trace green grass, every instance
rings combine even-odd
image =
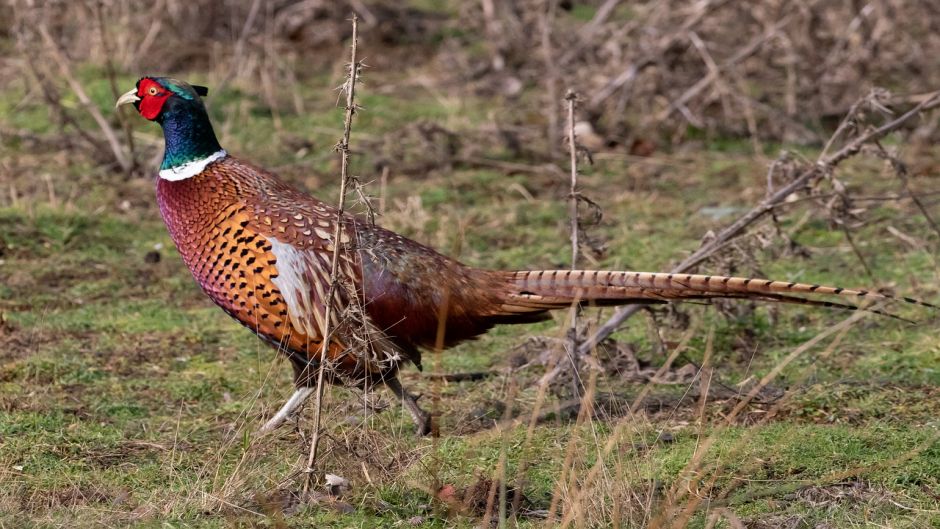
[[[289,368],[267,347],[209,303],[190,279],[158,217],[149,181],[125,181],[81,158],[70,165],[12,142],[4,147],[31,162],[13,168],[20,201],[0,207],[0,401],[0,524],[46,526],[111,524],[147,527],[313,526],[392,527],[419,515],[424,527],[472,527],[480,522],[474,514],[449,512],[431,498],[435,485],[452,484],[461,490],[503,471],[538,508],[549,508],[569,446],[576,446],[571,464],[579,480],[586,475],[611,432],[625,424],[613,453],[604,457],[603,492],[650,492],[659,507],[704,439],[716,439],[689,482],[697,488],[715,474],[714,502],[751,521],[797,516],[807,528],[824,522],[838,528],[873,523],[894,527],[924,527],[938,523],[940,341],[936,335],[936,315],[915,307],[891,307],[902,316],[926,322],[916,327],[886,318],[866,318],[848,332],[829,354],[819,346],[792,362],[772,384],[789,391],[781,402],[751,405],[731,426],[723,423],[735,400],[708,402],[701,417],[694,398],[681,400],[686,384],[655,385],[652,396],[667,403],[663,408],[586,424],[548,420],[527,434],[526,424],[537,398],[538,365],[509,376],[437,386],[410,368],[403,375],[408,386],[429,396],[440,390],[441,440],[414,440],[408,419],[382,390],[376,397],[390,408],[380,413],[365,412],[355,390],[331,389],[327,401],[328,453],[318,471],[341,474],[353,482],[350,514],[316,503],[282,511],[263,498],[284,486],[296,490],[311,421],[308,413],[301,422],[303,435],[289,426],[260,443],[249,436],[290,390]],[[595,230],[610,246],[597,267],[664,269],[698,246],[701,236],[734,218],[714,219],[708,211],[747,207],[762,196],[765,166],[744,143],[720,140],[716,150],[656,155],[667,164],[603,161],[583,171],[583,190],[604,208],[604,222]],[[419,176],[392,174],[383,224],[459,257],[469,264],[494,268],[567,267],[568,249],[564,183],[547,174],[523,175],[460,166]],[[885,230],[889,226],[937,246],[926,221],[908,204],[881,204],[866,215],[877,220],[854,232],[875,279],[869,279],[843,237],[817,213],[798,225],[806,204],[781,216],[781,225],[809,255],[784,254],[779,243],[755,250],[753,264],[736,257],[741,275],[755,272],[786,280],[855,286],[873,283],[936,300],[940,283],[933,253],[909,246]],[[301,116],[281,107],[282,130],[275,131],[271,110],[258,92],[234,85],[211,101],[216,123],[233,120],[225,135],[229,149],[282,172],[326,200],[335,196],[335,161],[329,152],[342,123],[328,76],[312,76],[301,90],[310,112]],[[845,317],[842,312],[762,305],[727,318],[712,308],[685,306],[699,328],[678,364],[704,360],[709,329],[714,333],[712,364],[720,381],[734,389],[766,374],[796,347]],[[377,94],[366,87],[352,143],[395,135],[407,124],[424,119],[465,131],[486,120],[486,99],[437,99],[409,88]],[[556,320],[531,326],[501,328],[441,355],[441,370],[455,372],[502,369],[528,336],[564,337],[562,314]],[[0,100],[0,123],[44,135],[55,130],[42,104],[20,103],[24,87],[14,83]],[[852,161],[840,174],[866,196],[896,191],[877,163]],[[640,315],[615,336],[653,366],[662,364],[647,317]],[[98,69],[79,70],[101,111],[110,112],[110,93]],[[472,422],[477,415],[501,416],[493,401],[508,404],[518,421],[500,430]],[[599,380],[599,390],[631,401],[642,387],[611,376]],[[354,167],[367,181],[376,177],[373,154],[357,154]],[[33,175],[55,174],[56,205]],[[610,510],[611,498],[601,494],[586,520]],[[284,139],[307,138],[314,147],[300,156]],[[663,339],[677,343],[685,328],[665,325]],[[155,125],[133,121],[137,132],[159,140]],[[369,77],[392,85],[401,80],[387,72],[368,71]],[[705,509],[693,512],[690,527],[705,527]],[[926,152],[914,163],[933,164],[938,152]],[[157,247],[162,258],[155,264],[143,257]],[[503,160],[508,154],[495,147],[485,156]],[[565,399],[551,391],[545,409]],[[656,441],[659,431],[671,432],[674,442]],[[435,370],[436,356],[426,354],[426,370]]]

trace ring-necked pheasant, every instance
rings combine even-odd
[[[165,152],[155,187],[161,214],[178,249],[199,285],[223,310],[288,356],[295,371],[296,392],[262,429],[269,430],[280,424],[312,391],[323,337],[331,257],[335,243],[343,249],[339,268],[342,284],[335,301],[328,356],[330,382],[351,382],[367,386],[384,382],[403,402],[423,435],[430,431],[429,417],[397,380],[397,369],[404,360],[420,365],[420,350],[435,346],[439,317],[444,316],[444,347],[477,337],[495,325],[542,321],[552,309],[566,308],[576,301],[612,305],[721,298],[741,298],[851,308],[855,306],[804,298],[794,294],[886,298],[874,292],[769,280],[700,275],[586,270],[493,271],[468,267],[425,246],[347,214],[338,219],[335,208],[284,183],[272,173],[231,156],[219,145],[201,99],[208,89],[165,77],[144,77],[116,103],[133,105],[145,119],[158,122],[164,130]],[[332,240],[336,222],[342,222],[339,241]]]

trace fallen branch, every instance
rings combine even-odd
[[[822,157],[813,165],[788,184],[776,191],[720,232],[672,269],[672,273],[688,272],[706,260],[717,250],[742,233],[746,228],[772,211],[790,195],[814,181],[829,174],[842,162],[858,153],[864,145],[878,140],[899,128],[923,112],[940,106],[940,90],[932,93],[912,109],[895,119],[854,139],[832,155]],[[625,321],[639,311],[642,307],[638,305],[628,305],[620,308],[584,342],[579,346],[578,355],[588,355],[602,341],[608,337]]]

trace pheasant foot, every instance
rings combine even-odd
[[[385,385],[399,398],[411,416],[416,426],[416,436],[421,437],[431,434],[432,426],[431,417],[429,413],[420,408],[417,402],[417,397],[413,396],[404,389],[399,380],[395,377],[389,377],[384,380]]]
[[[316,389],[313,387],[302,387],[296,389],[292,395],[276,413],[260,428],[259,433],[267,433],[272,431],[279,427],[309,396]]]

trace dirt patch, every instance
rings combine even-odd
[[[20,507],[25,513],[44,514],[53,509],[62,508],[70,508],[82,506],[118,505],[127,501],[131,494],[127,491],[113,491],[99,485],[72,485],[63,487],[56,487],[48,489],[32,488],[24,493],[21,497]]]
[[[809,529],[814,526],[806,521],[805,517],[797,515],[777,515],[764,518],[745,520],[743,522],[746,529]]]
[[[806,388],[803,392],[797,394],[777,412],[773,419],[816,424],[839,424],[862,425],[874,419],[892,422],[927,424],[933,422],[940,413],[940,387],[925,385],[900,386],[895,384],[875,381],[845,380],[836,383]],[[871,402],[877,402],[876,406],[872,406]]]
[[[0,334],[0,381],[11,381],[13,362],[27,358],[38,351],[51,349],[57,343],[67,340],[73,340],[79,343],[91,344],[97,335],[90,332],[53,332],[32,328],[14,329],[6,335]],[[78,353],[89,353],[93,347],[83,347]]]
[[[503,485],[499,480],[495,480],[483,475],[478,475],[474,483],[465,489],[446,484],[435,494],[436,499],[442,502],[449,511],[479,517],[494,517],[499,510],[499,500],[500,490]],[[538,505],[515,486],[507,483],[505,487],[506,491],[506,511],[514,515],[544,517],[547,510],[545,505]]]
[[[166,446],[156,443],[144,441],[128,441],[114,447],[86,451],[82,459],[94,467],[103,469],[126,464],[135,464],[159,458],[161,454],[170,450]]]

